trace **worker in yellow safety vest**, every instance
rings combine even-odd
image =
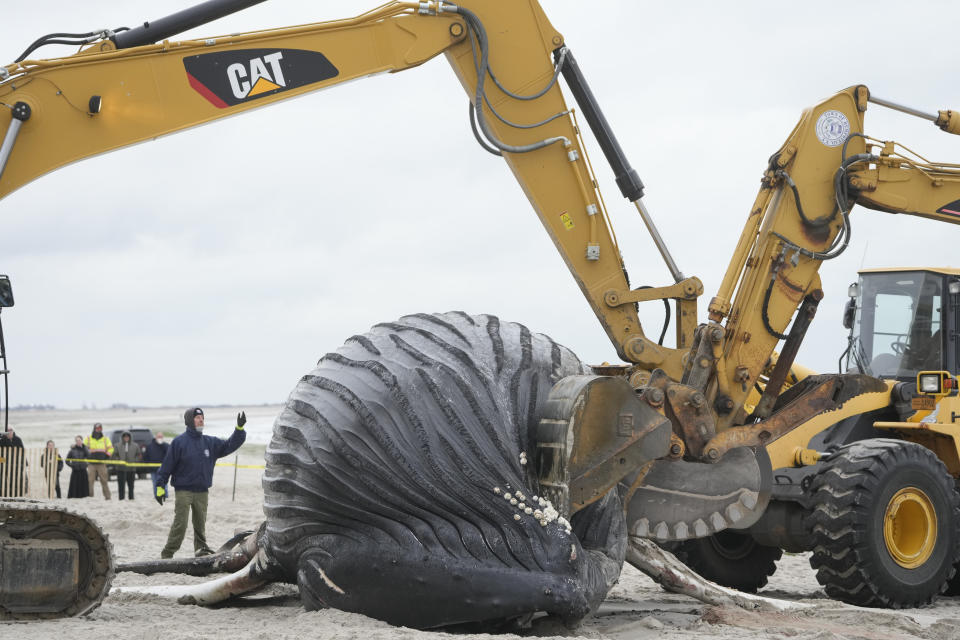
[[[107,460],[114,454],[114,448],[109,438],[104,435],[101,423],[95,423],[91,435],[84,438],[84,444],[89,452],[90,460]],[[94,496],[95,481],[99,477],[104,498],[110,501],[111,495],[108,483],[108,472],[106,463],[90,463],[87,469],[90,497]]]

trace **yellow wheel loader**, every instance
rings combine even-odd
[[[946,132],[960,134],[960,113],[947,110],[929,113],[876,96],[857,84],[810,106],[764,167],[761,186],[704,320],[697,313],[702,281],[682,274],[642,200],[645,188],[625,156],[568,44],[536,0],[389,2],[355,18],[178,41],[177,34],[258,2],[254,0],[212,0],[140,26],[83,33],[56,33],[37,39],[16,61],[0,68],[0,197],[63,165],[374,73],[404,71],[443,54],[467,93],[472,131],[482,147],[512,171],[623,363],[559,379],[537,411],[526,492],[554,508],[541,524],[565,527],[618,500],[629,534],[671,545],[695,568],[720,581],[750,590],[762,585],[782,550],[813,550],[813,564],[830,595],[859,605],[900,607],[921,605],[954,584],[960,549],[960,496],[954,486],[960,467],[952,418],[953,378],[938,370],[956,370],[955,331],[940,318],[940,352],[954,368],[930,367],[941,383],[935,392],[921,373],[919,389],[914,381],[923,332],[934,334],[933,316],[956,305],[950,276],[939,272],[939,297],[923,298],[926,284],[914,289],[913,323],[902,324],[906,307],[887,317],[864,302],[872,280],[864,279],[852,320],[860,329],[849,353],[857,367],[841,374],[815,375],[793,364],[822,296],[819,266],[845,251],[851,238],[853,206],[960,223],[960,169],[918,157],[893,142],[870,138],[864,126],[871,104],[927,119]],[[581,117],[599,143],[623,195],[642,217],[675,281],[659,287],[631,287],[574,115],[558,81],[562,77]],[[85,526],[64,515],[59,529],[0,528],[0,551],[40,565],[58,563],[43,541],[75,537]],[[50,586],[46,572],[38,571],[0,591],[0,616],[19,618],[58,613],[30,595]],[[675,305],[675,346],[646,337],[636,305],[650,301]],[[110,583],[89,577],[92,564],[78,561],[76,593]],[[81,46],[79,53],[51,58],[35,57],[37,48],[63,43]],[[12,523],[35,517],[36,507],[3,505]],[[61,615],[86,610],[77,597],[58,610]],[[526,360],[522,339],[516,357]]]
[[[795,464],[776,470],[772,504],[762,520],[743,533],[729,530],[713,537],[677,543],[673,550],[701,573],[729,586],[753,591],[765,584],[783,550],[812,551],[811,564],[830,597],[865,606],[905,606],[917,603],[910,595],[920,590],[960,595],[960,581],[955,574],[957,538],[957,479],[960,474],[957,380],[960,291],[960,270],[939,268],[911,269],[886,268],[861,271],[859,281],[851,285],[842,323],[850,334],[838,368],[846,373],[873,377],[875,393],[855,397],[855,411],[818,429],[793,432],[781,440],[796,445]],[[789,399],[796,392],[784,391],[777,402]],[[790,383],[804,384],[799,377]]]

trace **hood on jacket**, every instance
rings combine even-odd
[[[184,422],[188,432],[194,435],[198,435],[196,427],[194,423],[194,418],[197,416],[203,416],[204,414],[203,410],[197,406],[184,412]]]
[[[184,422],[186,427],[190,428],[194,428],[194,417],[198,415],[204,415],[203,409],[197,407],[186,410],[184,414]]]
[[[103,436],[102,429],[102,423],[95,423],[91,432],[91,437],[98,439]]]

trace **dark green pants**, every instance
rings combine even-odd
[[[194,551],[197,556],[203,555],[210,552],[205,536],[205,523],[207,515],[208,497],[208,492],[195,492],[183,490],[175,490],[174,520],[169,533],[167,542],[161,553],[161,558],[172,558],[175,552],[179,550],[186,533],[188,515],[192,508],[192,523],[194,535]]]

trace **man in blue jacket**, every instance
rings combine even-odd
[[[197,557],[214,553],[206,543],[205,528],[208,500],[208,490],[212,485],[213,471],[217,459],[231,454],[243,444],[246,436],[244,428],[246,422],[245,411],[238,414],[236,428],[230,438],[226,440],[203,434],[204,416],[202,409],[193,407],[184,413],[186,431],[174,439],[155,479],[155,498],[162,506],[167,495],[166,487],[168,479],[172,479],[172,484],[175,490],[175,515],[166,544],[161,553],[161,558],[171,558],[180,547],[186,532],[188,514],[192,511],[192,522],[194,533],[194,550]]]

